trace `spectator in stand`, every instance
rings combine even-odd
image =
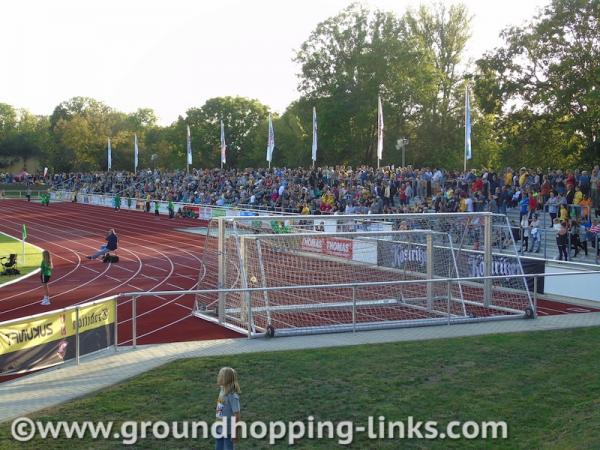
[[[547,210],[550,216],[550,228],[554,222],[554,221],[557,216],[559,201],[558,197],[556,196],[554,191],[551,191],[548,199],[546,203]]]
[[[583,170],[579,178],[579,185],[580,189],[583,194],[588,195],[590,194],[590,186],[591,178],[587,171]]]
[[[552,186],[549,180],[547,175],[543,175],[543,180],[540,189],[540,194],[542,197],[542,202],[545,204],[549,199],[551,195],[552,191]]]
[[[600,235],[600,224],[598,220],[594,218],[594,220],[589,228],[586,232],[587,240],[590,241],[593,248],[596,248],[597,255],[600,255],[600,245],[597,245],[598,238]]]
[[[523,192],[521,200],[519,202],[520,215],[519,220],[521,223],[523,216],[527,216],[529,211],[529,195],[527,192]]]
[[[539,222],[538,214],[534,214],[529,224],[531,241],[531,252],[535,252],[537,253],[540,251],[541,243],[540,220]]]
[[[529,222],[527,215],[522,215],[520,224],[522,241],[521,251],[522,253],[527,252],[529,247],[528,246],[530,233]]]
[[[562,222],[566,222],[569,218],[569,212],[567,207],[566,204],[561,204],[559,210],[559,220]]]
[[[580,248],[584,250],[586,256],[588,255],[587,244],[587,240],[581,240],[581,227],[578,221],[574,219],[571,223],[570,230],[570,234],[571,246],[574,251],[574,257],[578,257],[579,250]]]
[[[534,192],[529,195],[528,214],[529,219],[531,219],[534,213],[536,212],[538,203],[537,202],[537,197],[536,192]]]
[[[600,167],[596,165],[592,171],[590,179],[590,189],[591,193],[592,207],[594,210],[594,216],[596,217],[600,216]]]
[[[559,253],[559,260],[563,260],[568,261],[568,249],[567,251],[568,243],[568,233],[567,226],[566,222],[561,222],[559,230],[556,236],[556,240]]]

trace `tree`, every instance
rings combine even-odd
[[[511,109],[504,112],[507,122],[514,122],[532,117],[549,127],[560,141],[548,142],[539,134],[540,141],[530,143],[538,148],[539,158],[549,149],[544,145],[550,144],[552,152],[563,157],[552,162],[566,163],[575,161],[600,162],[598,147],[600,120],[600,31],[600,2],[583,0],[553,0],[535,19],[522,27],[512,27],[505,30],[502,35],[505,40],[505,45],[487,54],[477,62],[481,89],[490,93],[501,93],[505,105],[510,105]]]
[[[470,18],[466,7],[462,4],[453,5],[448,8],[443,4],[439,3],[430,8],[423,6],[416,11],[407,13],[405,19],[412,38],[427,49],[428,72],[427,76],[431,78],[432,83],[429,90],[424,90],[417,100],[420,109],[419,122],[415,124],[415,138],[412,147],[421,158],[416,161],[423,165],[428,165],[432,162],[450,167],[457,167],[462,161],[463,136],[462,131],[464,112],[464,83],[465,75],[460,68],[465,47],[470,35]]]
[[[319,142],[328,150],[323,155],[323,163],[376,163],[377,97],[382,96],[385,120],[384,158],[387,163],[399,162],[400,157],[394,149],[398,137],[411,137],[412,148],[425,159],[445,158],[455,152],[461,121],[456,117],[460,103],[456,89],[463,76],[457,69],[468,35],[469,20],[464,6],[454,6],[448,9],[440,5],[433,10],[422,8],[416,13],[408,13],[402,18],[377,10],[372,12],[359,5],[354,4],[319,25],[296,54],[296,59],[301,65],[299,89],[303,95],[302,100],[318,107],[320,121]]]
[[[262,123],[267,119],[269,111],[268,107],[257,100],[240,97],[218,97],[207,100],[201,108],[192,108],[187,111],[186,123],[190,125],[194,144],[194,151],[199,153],[203,167],[214,167],[220,165],[220,122],[224,123],[227,147],[227,166],[239,167],[256,162],[256,156],[254,147],[256,134]]]

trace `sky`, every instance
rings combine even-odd
[[[281,114],[291,102],[299,97],[297,89],[299,65],[293,61],[294,54],[318,23],[335,14],[353,2],[344,0],[220,0],[216,1],[188,0],[52,0],[20,0],[0,2],[0,38],[2,67],[0,71],[0,102],[27,109],[33,113],[49,115],[59,103],[75,96],[93,97],[120,111],[131,113],[141,106],[154,109],[162,125],[170,124],[191,107],[201,107],[207,99],[219,96],[243,96],[257,99]],[[467,56],[471,61],[502,43],[497,35],[508,25],[522,25],[550,0],[463,0],[472,15],[472,36],[467,48]],[[363,4],[402,15],[408,9],[431,3],[417,0],[367,0]],[[442,0],[449,5],[456,1]]]

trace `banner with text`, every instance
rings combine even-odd
[[[79,317],[77,321],[77,308],[55,312],[51,312],[17,321],[0,323],[0,375],[14,374],[27,372],[61,364],[76,357],[77,323],[79,327],[79,350],[80,356],[114,345],[114,328],[116,320],[116,299],[112,298],[104,301],[79,305]]]

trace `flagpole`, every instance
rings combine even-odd
[[[468,84],[466,84],[465,89],[465,138],[464,159],[464,163],[463,172],[466,172],[467,168],[467,154],[468,146],[470,147],[470,110],[468,92]]]

